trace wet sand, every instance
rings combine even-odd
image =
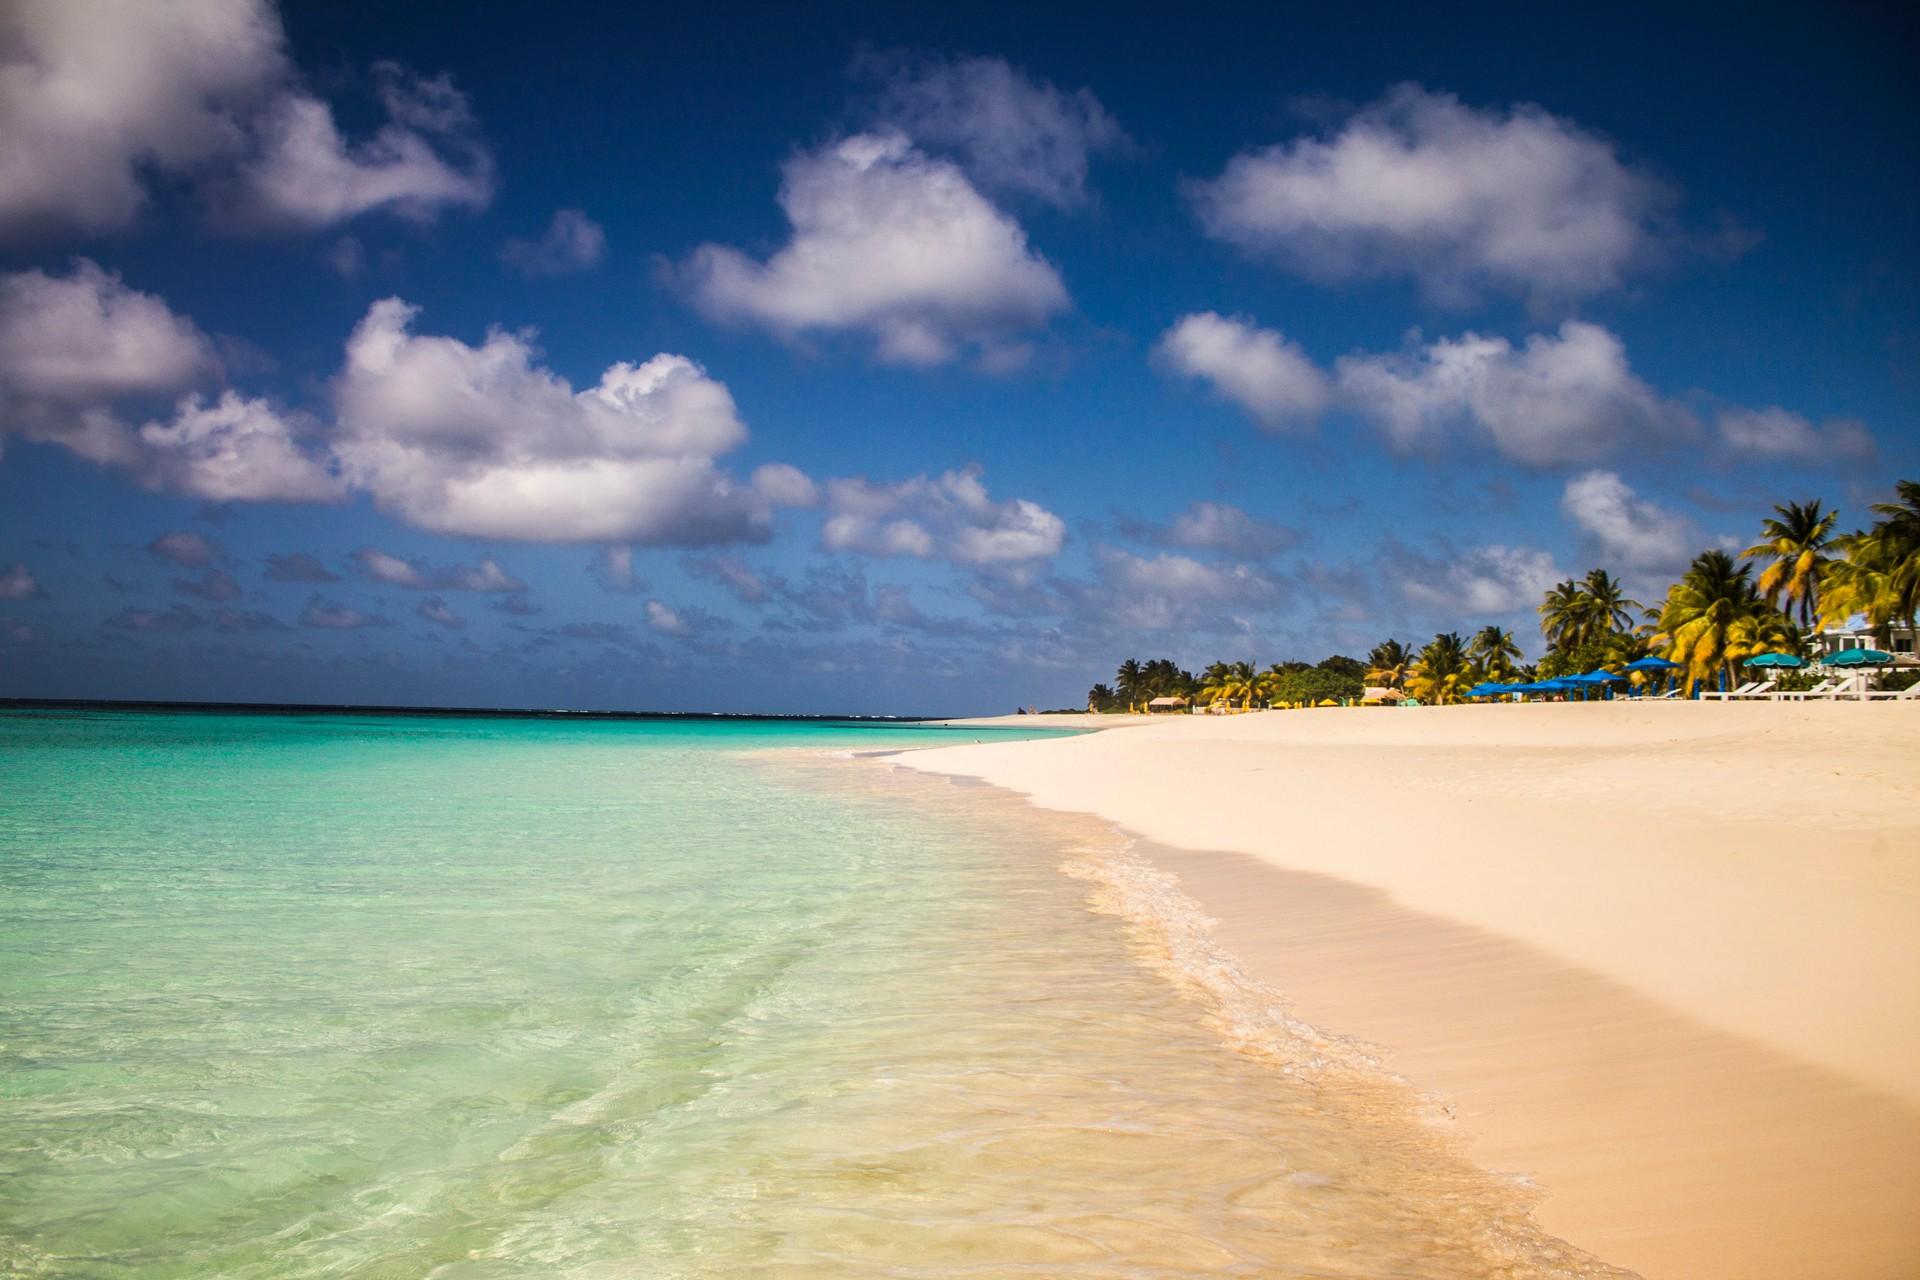
[[[1920,1275],[1920,715],[1896,706],[1570,706],[1323,711],[1171,720],[1086,737],[914,752],[901,763],[1015,789],[1047,807],[1098,814],[1154,842],[1149,854],[1215,919],[1216,938],[1252,976],[1287,993],[1300,1019],[1380,1045],[1385,1063],[1426,1093],[1482,1166],[1526,1176],[1545,1192],[1535,1216],[1550,1233],[1651,1278]]]

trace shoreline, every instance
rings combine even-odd
[[[1903,1276],[1920,1260],[1910,1187],[1920,1184],[1920,975],[1920,867],[1914,760],[1920,759],[1920,719],[1883,707],[1606,706],[1361,711],[1123,720],[1134,732],[908,751],[896,764],[1013,790],[1040,807],[1094,814],[1141,838],[1146,854],[1213,918],[1216,941],[1253,977],[1285,993],[1300,1020],[1381,1046],[1384,1064],[1449,1108],[1475,1162],[1532,1180],[1544,1195],[1535,1216],[1549,1233],[1654,1280],[1701,1276]],[[1808,792],[1754,785],[1792,764]],[[1063,727],[1119,728],[1116,717],[1053,717]]]

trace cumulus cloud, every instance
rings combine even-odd
[[[282,555],[270,554],[266,559],[265,576],[269,581],[299,583],[317,583],[338,581],[338,576],[329,570],[316,558],[306,553],[295,552]]]
[[[687,620],[677,611],[658,599],[649,599],[646,604],[647,625],[656,633],[670,636],[683,637],[691,633],[692,629]]]
[[[368,139],[350,143],[339,131],[330,105],[304,92],[292,91],[279,95],[257,120],[258,149],[239,171],[240,217],[266,224],[318,229],[379,209],[411,222],[427,222],[447,207],[483,208],[493,197],[494,164],[464,97],[447,76],[419,77],[388,61],[374,67],[375,89],[388,120]]]
[[[688,557],[681,563],[691,576],[719,584],[743,604],[762,604],[771,598],[773,590],[768,581],[737,556],[716,556],[712,557]]]
[[[1831,418],[1818,425],[1802,415],[1774,406],[1759,409],[1727,408],[1718,415],[1717,425],[1721,440],[1731,449],[1742,454],[1770,460],[1789,460],[1813,462],[1856,461],[1874,455],[1874,440],[1863,423],[1851,418]]]
[[[1402,84],[1322,137],[1305,137],[1236,156],[1217,179],[1193,185],[1190,195],[1208,233],[1313,279],[1331,281],[1383,276],[1410,276],[1434,300],[1460,304],[1488,291],[1524,297],[1536,303],[1565,301],[1619,288],[1634,268],[1661,254],[1671,240],[1667,218],[1675,196],[1661,181],[1623,162],[1610,140],[1529,104],[1503,110],[1470,108],[1453,95]]]
[[[0,238],[15,239],[69,226],[91,234],[127,226],[146,200],[145,171],[181,174],[243,149],[246,139],[240,119],[286,72],[279,21],[264,0],[206,0],[202,3],[153,3],[118,6],[109,15],[92,6],[52,0],[23,0],[0,24],[0,163]]]
[[[220,372],[211,341],[188,319],[173,312],[161,298],[134,290],[87,259],[77,259],[65,277],[32,270],[0,277],[0,430],[16,430],[30,440],[59,444],[92,461],[120,466],[148,485],[214,500],[331,500],[341,496],[340,482],[300,442],[307,429],[265,403],[227,390],[210,404],[194,392],[179,401],[169,422],[150,422],[136,431],[116,417],[116,402],[168,395]]]
[[[466,625],[466,620],[447,606],[444,600],[437,596],[432,596],[422,601],[416,609],[417,615],[426,621],[451,630],[462,630]]]
[[[124,609],[106,619],[104,626],[114,629],[158,633],[168,633],[194,630],[204,625],[205,620],[195,609],[185,605],[174,605],[168,610],[160,611],[138,608]]]
[[[511,268],[533,277],[558,275],[585,270],[598,265],[605,257],[606,239],[603,228],[578,208],[563,208],[556,212],[545,234],[539,240],[509,239],[501,250],[501,259]]]
[[[194,568],[206,567],[221,555],[221,550],[217,543],[196,532],[190,531],[173,531],[158,536],[146,546],[149,552],[183,567]]]
[[[1170,552],[1144,557],[1109,546],[1095,552],[1099,587],[1092,604],[1109,621],[1125,627],[1153,630],[1199,625],[1197,612],[1219,615],[1224,608],[1237,607],[1252,610],[1270,608],[1279,600],[1280,584],[1270,573],[1246,564],[1210,564]]]
[[[737,482],[714,466],[714,458],[741,443],[747,435],[726,387],[684,356],[660,354],[638,365],[623,362],[607,368],[597,385],[576,393],[567,380],[540,364],[527,336],[493,330],[480,346],[410,332],[418,309],[392,297],[374,304],[348,340],[346,364],[334,385],[338,419],[335,452],[347,477],[390,513],[437,532],[528,541],[609,541],[686,546],[767,539],[773,501],[753,486]]]
[[[1258,561],[1298,544],[1300,533],[1284,525],[1258,518],[1233,505],[1202,500],[1194,502],[1165,525],[1123,520],[1122,529],[1129,534],[1175,549],[1214,551]]]
[[[1295,344],[1276,331],[1257,327],[1244,317],[1226,317],[1211,311],[1183,316],[1162,336],[1154,351],[1156,360],[1172,372],[1207,382],[1219,396],[1239,406],[1267,429],[1281,431],[1313,424],[1325,408],[1331,393],[1329,378]]]
[[[1019,225],[980,194],[955,164],[924,155],[896,130],[854,135],[787,161],[779,200],[793,228],[790,242],[762,263],[733,248],[710,244],[699,247],[680,272],[698,308],[720,322],[761,325],[791,340],[819,332],[862,331],[873,335],[878,358],[891,364],[928,365],[949,361],[970,345],[990,354],[1003,349],[1007,334],[1035,327],[1068,304],[1066,289],[1052,267],[1030,249]]]
[[[77,258],[64,278],[33,269],[0,277],[0,386],[9,398],[80,408],[124,397],[171,393],[219,369],[210,340],[188,318],[175,314],[160,297],[134,290],[87,258]]]
[[[524,593],[528,587],[526,583],[509,575],[495,559],[485,557],[475,566],[459,564],[430,569],[417,562],[398,557],[372,547],[366,547],[354,552],[352,558],[366,577],[382,584],[412,590],[455,590],[485,593]]]
[[[221,631],[256,631],[285,629],[285,624],[273,616],[260,611],[223,609],[215,609],[213,617],[214,626]]]
[[[971,177],[990,188],[1032,197],[1065,209],[1086,203],[1089,156],[1125,146],[1129,140],[1114,119],[1087,88],[1070,93],[1027,75],[997,56],[953,60],[897,54],[868,54],[856,60],[854,73],[879,85],[873,113],[881,125],[896,128],[927,148],[957,153]]]
[[[366,576],[373,580],[387,585],[417,590],[426,590],[431,585],[425,573],[413,563],[370,547],[355,552],[352,557]]]
[[[1456,619],[1503,615],[1534,608],[1547,590],[1565,577],[1549,552],[1534,548],[1495,545],[1478,548],[1442,561],[1407,555],[1400,584],[1406,598]]]
[[[1065,524],[1057,515],[1026,499],[991,500],[976,468],[946,472],[936,478],[917,477],[892,485],[875,485],[858,478],[831,480],[827,486],[827,517],[822,528],[822,544],[831,551],[849,550],[880,557],[901,556],[945,559],[962,565],[981,566],[1046,559],[1058,553],[1065,539]]]
[[[369,626],[385,625],[385,620],[340,603],[313,596],[299,617],[300,624],[307,627],[326,630],[351,630]]]
[[[1391,445],[1403,451],[1436,447],[1456,428],[1482,433],[1499,452],[1522,463],[1540,466],[1598,460],[1628,444],[1650,442],[1666,435],[1691,433],[1693,420],[1682,408],[1663,399],[1631,371],[1621,339],[1602,326],[1568,320],[1555,333],[1531,335],[1518,349],[1504,338],[1466,334],[1393,353],[1347,355],[1336,362],[1337,387],[1344,402],[1383,431]]]
[[[307,428],[279,412],[263,399],[249,398],[229,389],[209,404],[196,392],[180,400],[169,422],[149,422],[138,431],[144,455],[139,468],[147,485],[217,501],[334,501],[344,497],[344,482],[299,442]]]
[[[256,220],[316,227],[379,208],[419,221],[448,206],[479,207],[492,195],[492,161],[461,95],[445,78],[419,79],[388,63],[374,67],[374,87],[388,119],[369,139],[351,143],[339,132],[330,106],[299,87],[284,48],[285,37],[277,15],[265,0],[206,0],[117,6],[107,19],[94,6],[26,0],[11,7],[0,32],[0,160],[0,239],[18,239],[66,230],[92,234],[128,226],[148,199],[149,179],[160,176],[199,184],[217,206]]]
[[[1568,480],[1562,495],[1561,510],[1598,554],[1633,571],[1669,570],[1684,566],[1704,541],[1700,532],[1687,518],[1638,497],[1616,472],[1595,470]]]
[[[0,600],[21,600],[41,598],[45,594],[37,580],[24,562],[17,561],[0,573]]]
[[[223,603],[238,598],[243,592],[239,584],[230,573],[220,569],[213,569],[196,579],[175,578],[172,585],[179,592],[217,603]]]
[[[637,590],[643,586],[634,568],[634,553],[631,547],[609,547],[602,550],[590,570],[607,590],[625,592]]]

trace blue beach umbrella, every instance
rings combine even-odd
[[[1804,665],[1801,659],[1791,654],[1779,653],[1764,653],[1748,658],[1741,664],[1746,667],[1759,668],[1798,668]]]
[[[1669,673],[1682,669],[1680,664],[1655,656],[1649,655],[1626,665],[1627,671],[1639,671],[1648,673],[1665,672]],[[1671,689],[1672,679],[1670,675],[1667,687]]]
[[[1893,662],[1893,654],[1873,649],[1847,649],[1827,657],[1822,660],[1824,666],[1844,668],[1885,666]]]

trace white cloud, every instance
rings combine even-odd
[[[1270,521],[1259,519],[1232,505],[1208,501],[1195,501],[1163,530],[1153,530],[1156,539],[1170,546],[1195,550],[1212,550],[1255,559],[1272,555],[1297,543],[1299,536],[1294,530]]]
[[[1731,449],[1760,458],[1812,461],[1856,460],[1873,455],[1876,445],[1864,424],[1853,418],[1834,418],[1817,425],[1805,417],[1774,405],[1762,409],[1730,408],[1719,413],[1717,423],[1722,441]]]
[[[556,212],[545,234],[537,241],[509,239],[501,251],[501,258],[507,265],[529,276],[550,276],[585,270],[598,265],[605,257],[606,239],[603,228],[578,208],[563,208]]]
[[[466,627],[466,619],[456,613],[437,595],[423,600],[416,609],[417,615],[424,620],[450,630],[460,630]]]
[[[1033,79],[996,56],[954,60],[870,55],[856,61],[855,71],[881,83],[874,115],[884,125],[900,129],[924,147],[957,152],[970,175],[987,187],[1028,195],[1065,209],[1085,203],[1089,155],[1127,145],[1126,135],[1088,89],[1067,93],[1046,82]]]
[[[14,239],[70,226],[88,234],[112,230],[129,224],[146,200],[145,170],[181,174],[238,151],[246,144],[242,116],[286,74],[281,26],[266,0],[196,0],[192,3],[141,3],[102,7],[65,0],[21,0],[9,6],[0,45],[0,198],[0,239]]]
[[[427,590],[431,584],[427,574],[418,566],[411,562],[367,546],[351,556],[369,578],[388,585],[417,590]]]
[[[161,298],[132,289],[90,261],[80,258],[64,278],[33,270],[0,277],[0,430],[13,430],[36,442],[57,443],[92,461],[121,466],[137,474],[143,483],[213,500],[330,500],[341,495],[340,483],[298,445],[298,428],[266,403],[227,391],[209,405],[196,392],[180,400],[170,423],[151,422],[136,432],[115,417],[114,403],[168,394],[219,372],[211,341],[190,320],[171,311]]]
[[[38,598],[44,594],[37,580],[24,562],[17,561],[8,568],[0,572],[0,600],[21,600]]]
[[[1240,606],[1249,609],[1271,608],[1278,600],[1280,588],[1274,577],[1248,564],[1207,564],[1182,555],[1164,553],[1145,558],[1113,547],[1101,547],[1096,554],[1100,586],[1091,601],[1098,612],[1125,627],[1158,630],[1217,622],[1223,606]]]
[[[646,614],[649,627],[658,634],[680,637],[690,634],[691,628],[687,621],[675,609],[656,599],[651,599],[646,602]]]
[[[179,592],[217,603],[228,602],[242,595],[243,591],[238,582],[226,570],[212,569],[197,579],[174,579],[173,585]]]
[[[0,388],[8,397],[72,407],[92,405],[115,398],[173,392],[219,369],[210,341],[190,320],[171,311],[161,298],[128,288],[119,278],[84,258],[76,259],[69,274],[59,278],[34,269],[0,277]]]
[[[481,140],[465,98],[446,77],[416,78],[390,62],[374,68],[376,89],[389,120],[370,139],[350,144],[340,133],[328,104],[300,91],[281,95],[258,120],[259,151],[240,169],[241,217],[258,222],[310,228],[328,226],[378,209],[412,222],[430,221],[443,207],[483,208],[493,196],[493,159]]]
[[[880,360],[925,366],[951,360],[968,344],[989,353],[999,350],[1007,333],[1039,325],[1068,304],[1065,288],[1050,265],[1030,251],[1022,228],[978,193],[956,165],[921,154],[899,132],[858,134],[788,161],[779,200],[794,230],[790,242],[762,264],[725,245],[703,245],[685,265],[681,274],[699,308],[718,321],[760,324],[789,339],[817,332],[857,330],[872,334]]]
[[[482,593],[518,593],[527,590],[527,584],[507,573],[498,562],[490,557],[484,558],[475,566],[457,564],[431,570],[415,562],[369,547],[354,552],[352,558],[368,578],[387,585],[413,590],[455,590]]]
[[[140,429],[139,439],[145,450],[143,477],[149,485],[217,501],[334,501],[344,496],[343,482],[297,443],[298,428],[263,400],[246,398],[229,389],[210,405],[196,393],[181,400],[170,423],[151,422]]]
[[[348,341],[346,365],[334,384],[338,416],[336,451],[347,476],[390,512],[436,532],[531,541],[618,541],[654,545],[696,545],[767,538],[772,502],[718,470],[713,461],[747,436],[728,390],[686,357],[662,354],[639,365],[620,363],[608,368],[597,385],[576,393],[566,379],[539,364],[527,337],[494,330],[478,348],[447,337],[417,336],[409,330],[418,310],[394,297],[374,304]]]
[[[220,546],[201,534],[190,531],[174,531],[156,537],[147,547],[148,551],[181,566],[191,568],[206,567],[220,555]]]
[[[642,585],[634,567],[634,553],[632,547],[608,547],[603,549],[591,571],[609,591],[634,591]]]
[[[773,590],[769,583],[743,560],[735,555],[698,558],[690,558],[683,562],[690,575],[719,583],[742,603],[761,604],[772,598]]]
[[[1332,281],[1381,276],[1412,276],[1432,298],[1457,304],[1488,290],[1549,303],[1617,289],[1633,268],[1662,251],[1672,193],[1657,179],[1622,162],[1610,140],[1529,104],[1504,110],[1471,108],[1451,95],[1404,84],[1353,115],[1327,137],[1305,137],[1236,156],[1216,180],[1195,185],[1191,194],[1207,232],[1313,279]]]
[[[1552,586],[1565,577],[1548,551],[1532,548],[1487,545],[1440,563],[1424,563],[1401,580],[1402,591],[1410,600],[1444,612],[1447,617],[1460,618],[1495,616],[1532,609]]]
[[[311,598],[299,617],[301,625],[318,629],[349,630],[372,625],[381,625],[384,620],[364,613],[349,606],[315,597]]]
[[[159,0],[111,7],[50,0],[25,0],[10,7],[0,51],[0,241],[65,231],[96,234],[131,224],[146,201],[151,177],[197,182],[222,215],[316,227],[381,208],[418,221],[447,206],[479,207],[492,195],[492,162],[462,98],[446,79],[417,80],[389,63],[376,65],[373,78],[388,121],[368,140],[351,144],[341,136],[329,105],[298,87],[278,16],[265,0]]]
[[[944,559],[971,566],[1018,563],[1057,555],[1065,539],[1065,524],[1057,515],[1024,498],[993,502],[981,481],[979,470],[970,468],[930,478],[922,476],[888,486],[874,485],[863,479],[835,479],[827,484],[827,517],[822,528],[822,543],[828,550],[849,550],[880,557],[901,556]]]
[[[1532,334],[1519,349],[1503,338],[1467,334],[1395,353],[1346,355],[1335,363],[1342,400],[1382,430],[1397,449],[1408,450],[1439,445],[1452,427],[1464,426],[1481,431],[1502,454],[1533,466],[1597,460],[1631,443],[1650,443],[1664,436],[1691,432],[1691,416],[1662,398],[1631,372],[1621,340],[1603,326],[1568,320],[1553,334]]]
[[[527,590],[527,584],[507,573],[497,561],[489,557],[481,559],[477,566],[454,565],[445,576],[446,584],[455,589],[479,593],[515,593]]]
[[[1276,331],[1260,328],[1243,318],[1222,316],[1212,311],[1183,316],[1163,335],[1155,349],[1155,358],[1172,371],[1208,382],[1220,396],[1238,405],[1268,429],[1277,431],[1312,425],[1327,405],[1330,394],[1329,378],[1295,344]]]
[[[1561,510],[1601,555],[1634,571],[1673,570],[1685,565],[1705,540],[1688,519],[1641,498],[1614,472],[1595,470],[1568,480],[1561,501]]]
[[[793,507],[811,507],[819,501],[818,488],[814,481],[797,468],[789,464],[774,463],[760,466],[752,472],[751,481],[754,490],[776,506]]]

